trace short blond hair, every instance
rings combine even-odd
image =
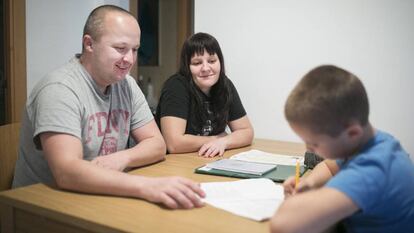
[[[123,14],[128,15],[135,18],[131,13],[124,9],[114,5],[102,5],[92,10],[92,11],[89,15],[84,26],[83,32],[83,36],[87,35],[91,36],[91,38],[95,40],[99,40],[102,35],[104,31],[104,24],[105,16],[110,12],[117,12]]]

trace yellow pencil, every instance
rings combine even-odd
[[[296,166],[295,181],[295,188],[297,188],[299,182],[300,172],[300,167],[299,160],[296,160]]]

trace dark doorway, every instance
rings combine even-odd
[[[2,125],[6,123],[6,91],[7,86],[5,72],[5,66],[6,68],[5,61],[5,35],[5,25],[5,5],[4,0],[0,0],[0,54],[0,125]]]

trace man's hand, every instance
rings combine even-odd
[[[123,171],[128,165],[128,161],[126,156],[117,155],[117,153],[113,153],[113,154],[99,156],[95,158],[90,162],[95,165],[103,168],[115,170],[119,171]]]
[[[202,190],[198,184],[188,179],[181,177],[172,177],[152,178],[144,177],[142,181],[142,193],[141,197],[149,201],[157,203],[161,203],[169,208],[174,209],[182,208],[183,209],[190,209],[196,207],[201,207],[204,205],[200,198],[201,197],[205,197],[205,193]]]

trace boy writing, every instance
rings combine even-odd
[[[345,70],[334,66],[320,66],[310,71],[297,85],[288,97],[285,107],[285,115],[291,127],[306,144],[308,150],[323,156],[326,160],[317,165],[310,175],[300,180],[296,188],[294,178],[287,179],[284,184],[286,200],[280,207],[271,220],[271,232],[322,232],[342,219],[348,232],[412,232],[414,228],[414,167],[407,154],[396,139],[384,132],[374,129],[368,121],[369,109],[368,98],[363,85],[357,77]]]

